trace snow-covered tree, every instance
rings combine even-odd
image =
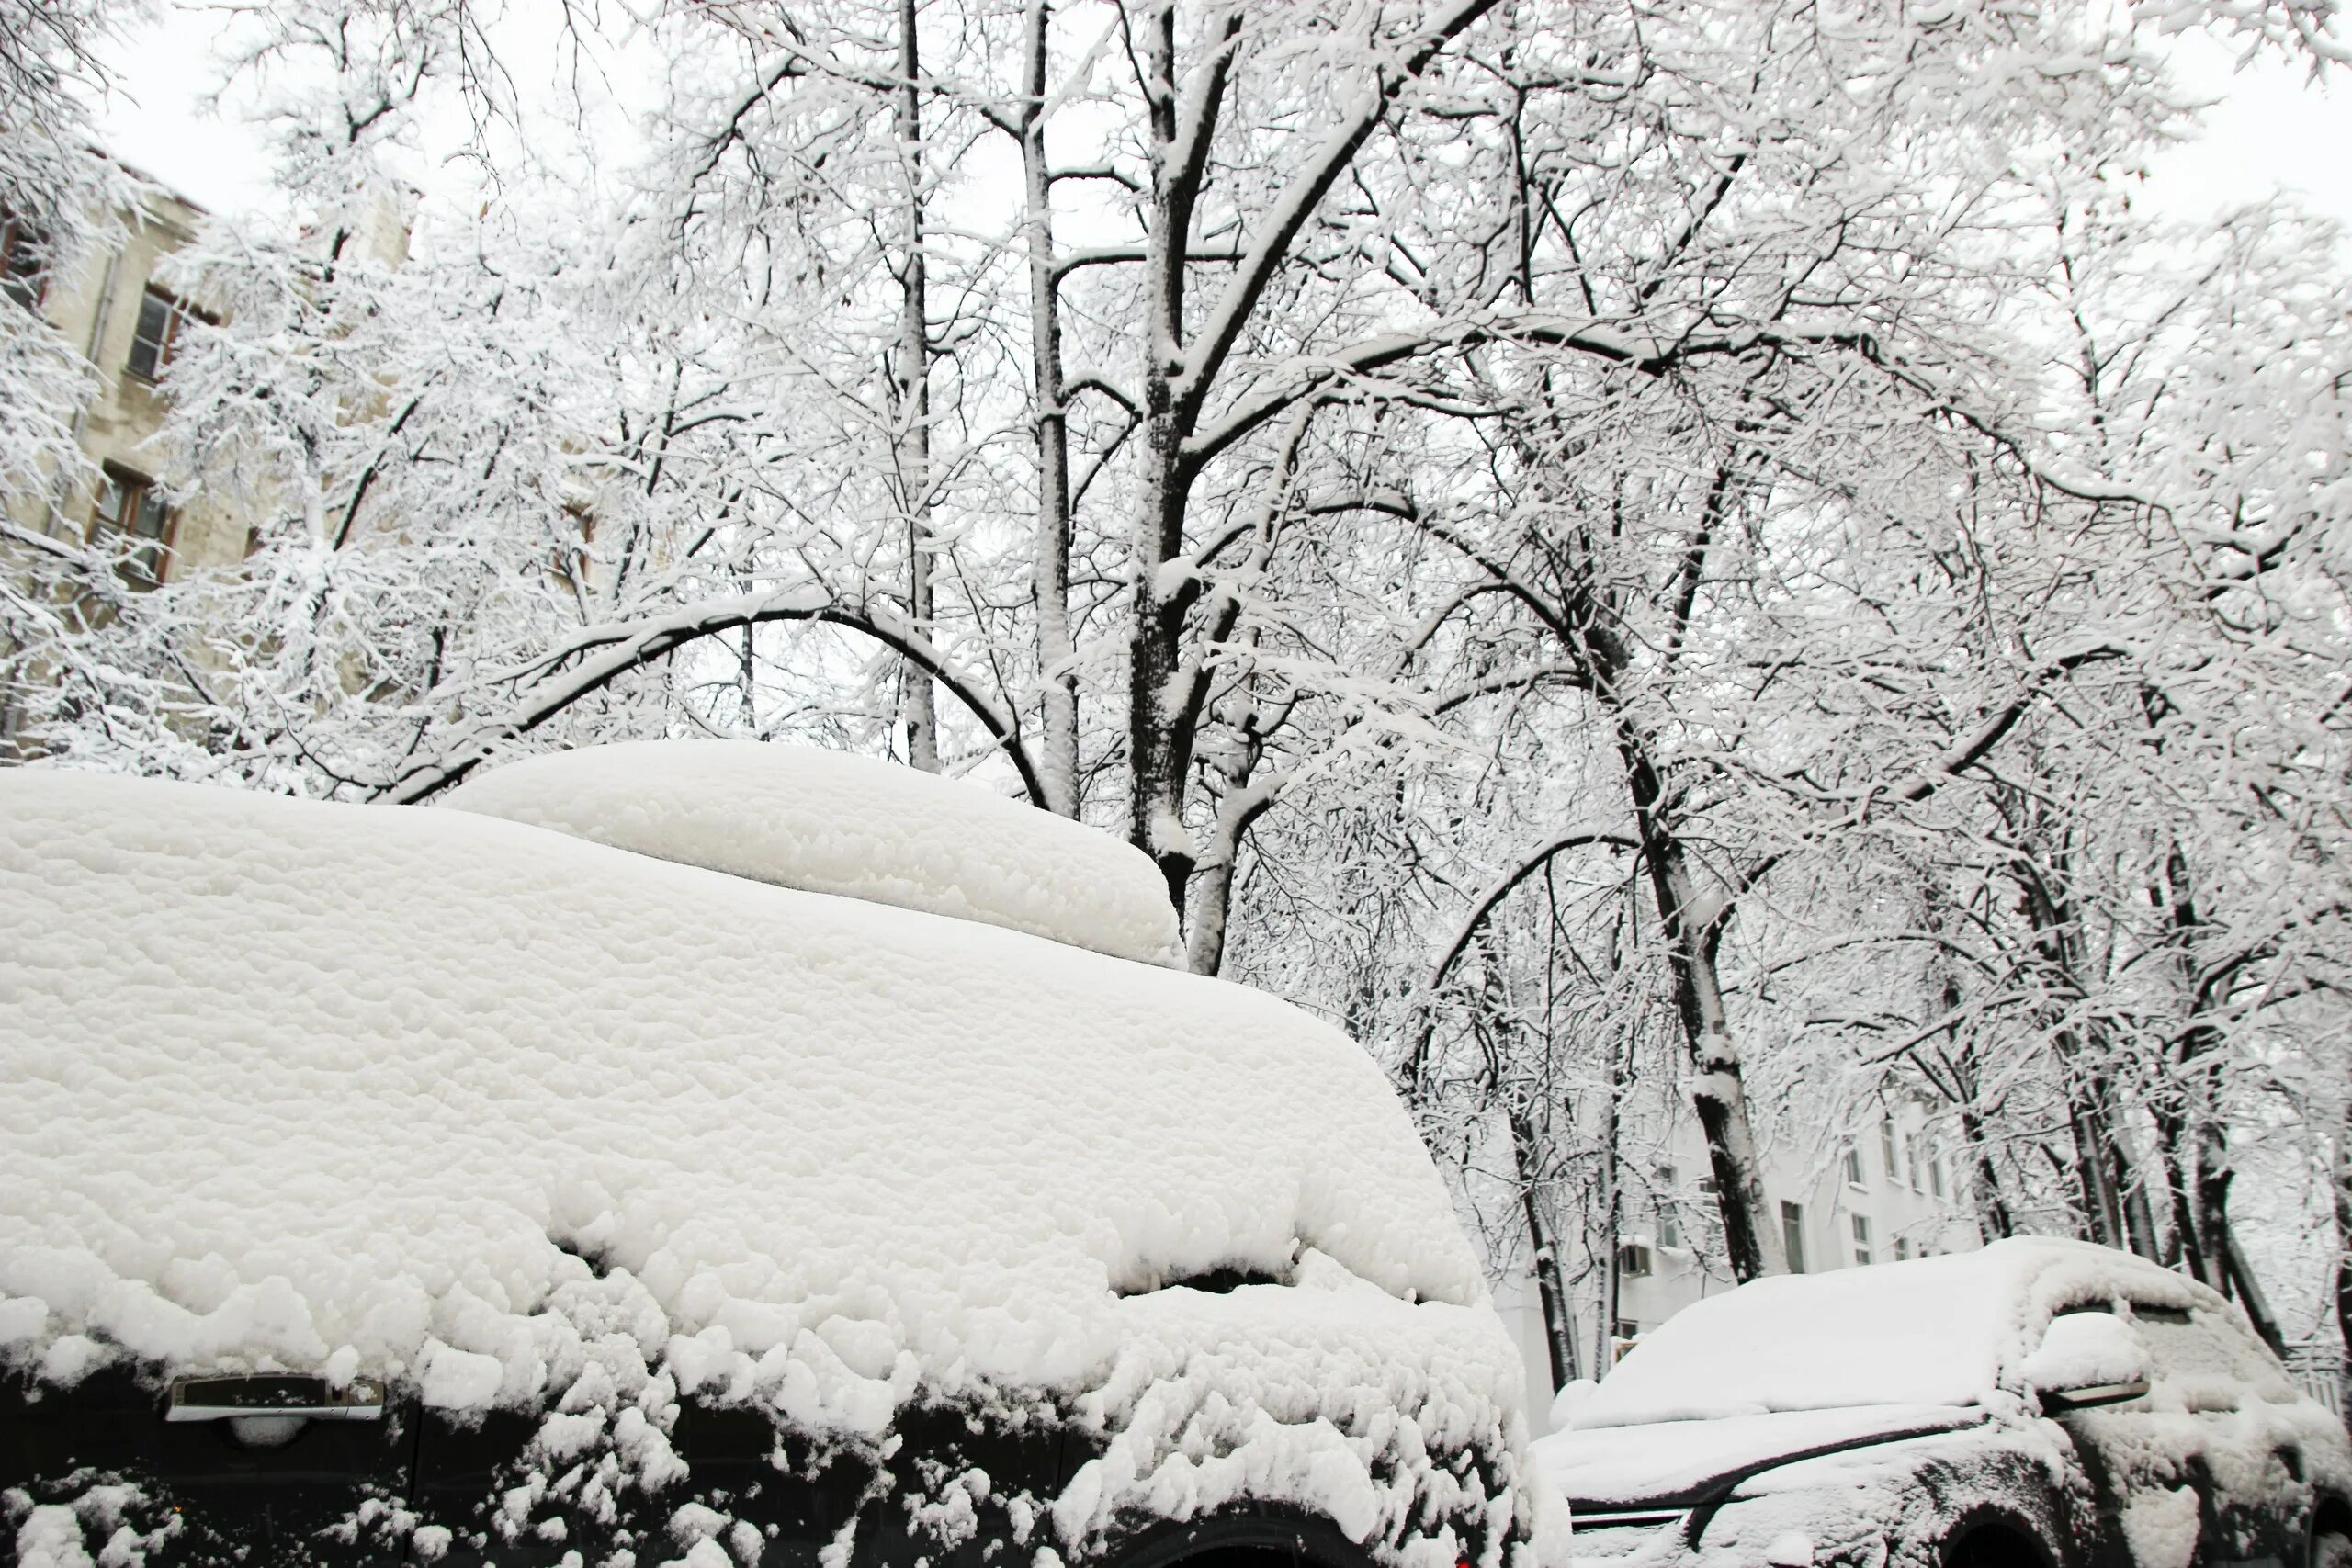
[[[219,225],[184,265],[225,308],[171,367],[173,482],[253,517],[254,553],[71,624],[27,618],[18,640],[58,671],[33,710],[44,745],[74,761],[350,797],[422,801],[504,752],[653,732],[809,738],[975,774],[1127,836],[1159,865],[1198,969],[1263,980],[1330,1013],[1390,1060],[1496,1245],[1535,1268],[1562,1375],[1589,1361],[1571,1298],[1605,1304],[1609,1272],[1572,1273],[1659,1202],[1642,1116],[1691,1116],[1706,1132],[1716,1215],[1703,1240],[1742,1276],[1781,1266],[1760,1183],[1766,1142],[1927,1095],[1989,1228],[2076,1227],[2232,1283],[2231,1172],[2302,1130],[2311,1170],[2340,1139],[2343,759],[2344,327],[2326,235],[2283,216],[2181,231],[2131,211],[2137,166],[2181,118],[2147,45],[2164,25],[2240,27],[2326,56],[2327,6],[2105,12],[1414,0],[1350,7],[1026,0],[677,7],[646,18],[626,58],[659,65],[642,138],[558,154],[492,19],[468,6],[277,0],[247,14],[295,226]],[[436,103],[472,107],[479,204],[408,191]]]

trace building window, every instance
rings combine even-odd
[[[45,286],[41,235],[13,218],[0,217],[0,293],[30,312],[39,310]]]
[[[1682,1235],[1675,1192],[1678,1172],[1672,1165],[1662,1165],[1657,1168],[1656,1179],[1656,1202],[1658,1242],[1661,1247],[1678,1249],[1682,1244]]]
[[[1860,1266],[1866,1266],[1874,1262],[1871,1222],[1866,1216],[1858,1213],[1850,1215],[1850,1219],[1855,1263]]]
[[[1780,1206],[1781,1220],[1789,1269],[1792,1273],[1802,1273],[1806,1271],[1802,1205],[1783,1200]]]
[[[1898,1236],[1894,1243],[1894,1254],[1895,1260],[1907,1260],[1912,1255],[1911,1245],[1906,1237]]]
[[[109,531],[132,542],[119,566],[124,579],[136,587],[152,587],[162,581],[175,517],[150,479],[109,463],[102,472],[93,518],[93,534]]]
[[[175,355],[186,322],[191,318],[211,323],[214,318],[151,283],[142,295],[134,339],[127,367],[130,373],[150,381],[156,380]]]
[[[1653,1263],[1651,1249],[1641,1243],[1626,1243],[1619,1246],[1617,1258],[1619,1273],[1622,1277],[1637,1278],[1651,1275]]]
[[[1903,1179],[1899,1154],[1897,1131],[1893,1119],[1889,1117],[1881,1122],[1881,1138],[1883,1164],[1890,1185],[1900,1185]]]
[[[1842,1157],[1846,1181],[1851,1186],[1860,1189],[1866,1185],[1862,1157],[1858,1145],[1849,1142],[1843,1147]]]
[[[1944,1167],[1940,1156],[1930,1156],[1926,1162],[1933,1196],[1939,1200],[1945,1196],[1946,1181]]]

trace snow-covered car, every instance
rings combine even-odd
[[[1125,845],[970,786],[821,751],[704,741],[607,747],[513,762],[425,808],[316,803],[187,784],[19,770],[0,777],[0,1534],[29,1563],[319,1562],[1034,1564],[1317,1562],[1329,1568],[1530,1568],[1562,1522],[1526,1480],[1519,1365],[1433,1167],[1374,1065],[1340,1033],[1261,993],[1182,973],[1158,871]]]
[[[2343,1425],[2300,1391],[2233,1306],[2212,1291],[2148,1261],[2080,1242],[2015,1238],[1971,1253],[1753,1283],[1688,1307],[1645,1337],[1603,1382],[1563,1401],[1567,1427],[1535,1444],[1535,1463],[1573,1502],[1580,1562],[1682,1568],[2339,1568],[2352,1561],[2352,1454]]]

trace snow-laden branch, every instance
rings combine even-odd
[[[1852,809],[1825,829],[1806,833],[1804,842],[1808,845],[1818,842],[1828,833],[1865,824],[1877,802],[1889,801],[1905,805],[1921,804],[1983,761],[2062,678],[2087,665],[2128,657],[2127,650],[2101,641],[2047,659],[2032,670],[2012,698],[1983,717],[1973,728],[1914,773],[1907,782],[1892,789],[1874,785],[1841,797],[1851,802]],[[1737,901],[1795,851],[1795,845],[1767,853],[1734,879],[1715,918],[1726,922]]]
[[[1031,803],[1049,808],[1049,798],[1022,736],[1018,718],[888,604],[846,604],[819,585],[804,584],[693,604],[665,615],[593,626],[545,649],[526,663],[466,682],[463,690],[436,693],[434,697],[504,710],[432,759],[412,767],[377,791],[375,798],[391,803],[414,803],[459,782],[490,757],[494,747],[533,730],[632,670],[646,666],[689,644],[728,631],[780,622],[820,622],[856,631],[889,648],[936,680],[986,727],[1016,769]],[[512,696],[491,695],[504,687]]]
[[[1426,71],[1442,49],[1494,6],[1496,0],[1457,0],[1437,16],[1346,112],[1303,170],[1279,193],[1245,248],[1237,271],[1206,316],[1170,388],[1182,425],[1190,430],[1196,423],[1206,396],[1277,271],[1289,261],[1295,238],[1357,154],[1404,88]],[[1186,159],[1198,156],[1197,146],[1183,148]]]
[[[1423,982],[1416,1010],[1417,1018],[1402,1067],[1403,1082],[1417,1085],[1423,1071],[1433,1031],[1435,1001],[1451,973],[1489,916],[1512,891],[1563,853],[1580,848],[1600,846],[1632,854],[1640,854],[1642,847],[1636,839],[1611,830],[1580,829],[1555,837],[1524,857],[1487,888],[1465,914]]]

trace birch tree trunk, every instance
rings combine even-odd
[[[934,617],[931,536],[930,345],[928,331],[924,209],[924,155],[920,80],[921,64],[916,0],[899,0],[899,46],[895,110],[896,130],[906,179],[905,250],[899,280],[901,303],[897,370],[899,423],[899,479],[906,520],[909,615],[917,633],[930,636]],[[902,707],[910,765],[932,773],[940,770],[934,689],[929,674],[913,663],[901,661]]]
[[[1038,494],[1033,556],[1035,632],[1039,672],[1042,740],[1038,760],[1053,812],[1077,816],[1078,707],[1075,649],[1069,615],[1069,573],[1072,523],[1058,277],[1053,234],[1050,169],[1046,159],[1045,114],[1052,5],[1049,0],[1032,0],[1025,12],[1024,72],[1019,127],[1025,195],[1029,307]]]

